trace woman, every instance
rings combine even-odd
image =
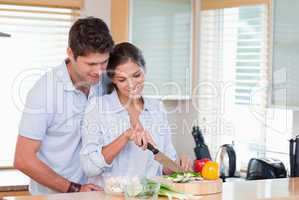
[[[145,150],[148,142],[156,146],[159,150],[178,162],[183,170],[191,170],[191,161],[186,157],[177,158],[176,153],[171,141],[171,137],[165,111],[160,101],[155,100],[142,97],[143,88],[145,77],[145,62],[141,52],[138,48],[128,42],[116,45],[110,56],[107,70],[107,74],[112,81],[111,94],[93,99],[86,109],[84,124],[82,130],[82,140],[83,146],[81,152],[81,161],[84,171],[90,179],[89,181],[100,185],[104,185],[102,181],[111,176],[142,176],[151,177],[159,175],[172,173],[169,169],[163,168],[159,163],[155,161],[152,152]]]

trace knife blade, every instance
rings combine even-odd
[[[172,160],[167,156],[161,152],[150,143],[147,144],[147,149],[151,151],[154,155],[154,159],[161,164],[162,164],[163,167],[168,168],[174,172],[180,172],[182,171],[178,165]]]

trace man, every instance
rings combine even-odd
[[[86,179],[80,166],[79,153],[81,146],[80,128],[82,124],[83,116],[86,105],[91,98],[101,95],[105,92],[102,75],[106,69],[110,53],[114,44],[107,25],[101,20],[93,17],[86,18],[77,20],[71,28],[69,34],[69,42],[67,52],[68,57],[61,65],[46,73],[33,87],[28,94],[25,106],[19,128],[19,134],[17,142],[14,165],[16,169],[20,170],[31,178],[29,189],[31,194],[46,194],[60,192],[79,192],[101,190],[98,186],[91,184],[86,184]]]

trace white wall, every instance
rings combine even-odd
[[[111,6],[111,4],[110,0],[85,0],[85,3],[84,8],[81,12],[81,15],[84,16],[92,16],[100,18],[106,22],[109,27],[110,25]]]
[[[198,114],[196,110],[195,110],[191,100],[187,101],[176,101],[172,100],[174,101],[165,101],[164,104],[167,111],[174,111],[175,109],[175,112],[170,112],[168,115],[168,119],[170,127],[172,131],[173,136],[172,134],[173,143],[176,149],[178,154],[186,154],[190,156],[191,158],[195,158],[194,152],[193,149],[195,145],[193,138],[191,134],[193,124],[194,125],[196,125],[198,117]]]
[[[297,135],[299,135],[299,111],[294,111],[294,115],[293,126],[293,132],[294,136]]]

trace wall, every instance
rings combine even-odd
[[[85,0],[84,9],[82,9],[81,14],[83,16],[92,16],[97,17],[103,19],[110,27],[110,21],[111,7],[110,0]]]
[[[193,158],[195,157],[193,151],[194,146],[195,148],[195,142],[194,144],[193,138],[191,134],[193,124],[194,125],[196,125],[196,121],[198,117],[198,114],[193,105],[191,100],[185,101],[177,101],[173,100],[171,101],[165,101],[164,103],[166,110],[171,111],[168,115],[168,119],[170,127],[172,131],[173,136],[172,134],[173,143],[179,155],[180,154],[186,154]],[[171,112],[175,110],[177,112]]]
[[[293,126],[293,130],[294,136],[297,135],[299,135],[299,111],[294,111],[294,115]]]

